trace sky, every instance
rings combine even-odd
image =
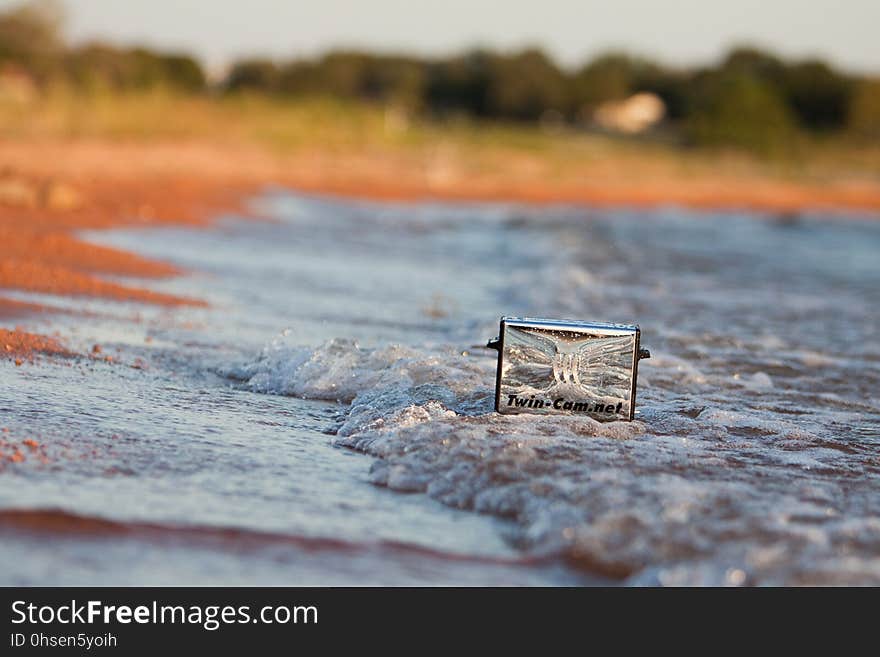
[[[279,58],[320,53],[339,46],[428,54],[444,54],[475,46],[510,49],[531,45],[543,47],[563,64],[573,66],[604,50],[621,49],[657,58],[673,65],[707,64],[719,59],[732,44],[757,44],[791,57],[821,56],[847,69],[880,74],[880,0],[579,0],[434,0],[62,0],[68,15],[68,35],[75,41],[100,39],[129,44],[135,43],[190,51],[217,68],[238,56],[264,55]],[[18,3],[14,0],[0,0],[0,9]]]

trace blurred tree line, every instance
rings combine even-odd
[[[529,122],[550,120],[582,125],[603,102],[622,100],[638,92],[652,92],[662,99],[666,107],[666,127],[687,144],[732,145],[759,150],[785,148],[804,135],[845,134],[880,140],[880,80],[846,74],[819,60],[789,61],[755,48],[737,48],[715,66],[696,69],[676,69],[624,53],[607,53],[574,70],[563,69],[538,48],[508,54],[479,50],[447,58],[427,58],[348,51],[333,52],[317,58],[286,61],[247,59],[234,62],[223,78],[209,83],[201,64],[189,55],[99,44],[67,47],[62,33],[63,15],[56,0],[37,0],[0,13],[0,71],[23,71],[40,88],[62,84],[78,92],[146,90],[160,88],[189,93],[237,94],[256,93],[286,98],[319,95],[391,105],[423,116],[440,119],[458,116]]]
[[[66,85],[76,90],[86,92],[106,90],[115,91],[152,89],[160,86],[188,92],[200,92],[206,89],[206,77],[200,64],[193,58],[185,54],[157,52],[142,48],[124,48],[98,43],[68,48],[63,37],[64,12],[57,0],[35,0],[14,7],[0,14],[0,73],[27,74],[39,88],[55,84]]]

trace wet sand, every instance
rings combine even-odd
[[[387,200],[501,200],[531,203],[580,203],[592,205],[646,207],[669,204],[705,208],[738,208],[784,213],[823,208],[880,212],[880,182],[868,180],[806,183],[702,172],[688,177],[670,178],[668,172],[629,170],[611,163],[550,175],[533,162],[512,161],[469,172],[457,166],[390,153],[302,153],[282,156],[257,147],[195,143],[135,143],[96,141],[27,140],[0,143],[0,287],[10,290],[135,301],[168,306],[204,304],[201,300],[154,292],[148,286],[114,282],[107,277],[159,278],[178,274],[176,267],[120,250],[89,244],[76,237],[75,230],[159,224],[204,224],[223,210],[239,210],[246,196],[267,185],[282,185],[319,193]],[[4,345],[0,356],[28,360],[39,354],[61,355],[66,352],[59,340],[17,329],[3,331]],[[0,319],[23,318],[43,310],[39,305],[0,296]]]
[[[166,223],[199,225],[223,209],[234,210],[252,185],[208,175],[196,176],[194,171],[181,172],[165,165],[157,167],[149,157],[141,158],[138,149],[121,152],[113,146],[79,148],[75,145],[45,144],[4,144],[0,149],[0,287],[10,290],[76,297],[83,296],[148,303],[166,306],[205,305],[202,300],[154,292],[146,286],[119,283],[107,279],[118,276],[148,279],[172,276],[180,272],[175,266],[124,251],[90,244],[75,236],[77,230]],[[0,357],[31,360],[38,355],[71,355],[57,339],[31,333],[19,327],[0,332]],[[24,321],[29,315],[45,312],[45,307],[0,295],[0,319]]]

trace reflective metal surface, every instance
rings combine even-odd
[[[574,321],[503,317],[501,321],[498,341],[488,345],[499,350],[495,406],[499,413],[541,413],[584,414],[601,421],[632,420],[634,412],[638,360],[644,351],[639,348],[640,332],[638,326]]]

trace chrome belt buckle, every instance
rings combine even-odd
[[[640,330],[638,326],[564,320],[502,317],[498,337],[486,345],[499,351],[496,378],[495,408],[498,413],[513,414],[522,413],[587,415],[601,421],[632,420],[634,416],[638,360],[650,357],[649,350],[640,348]]]

